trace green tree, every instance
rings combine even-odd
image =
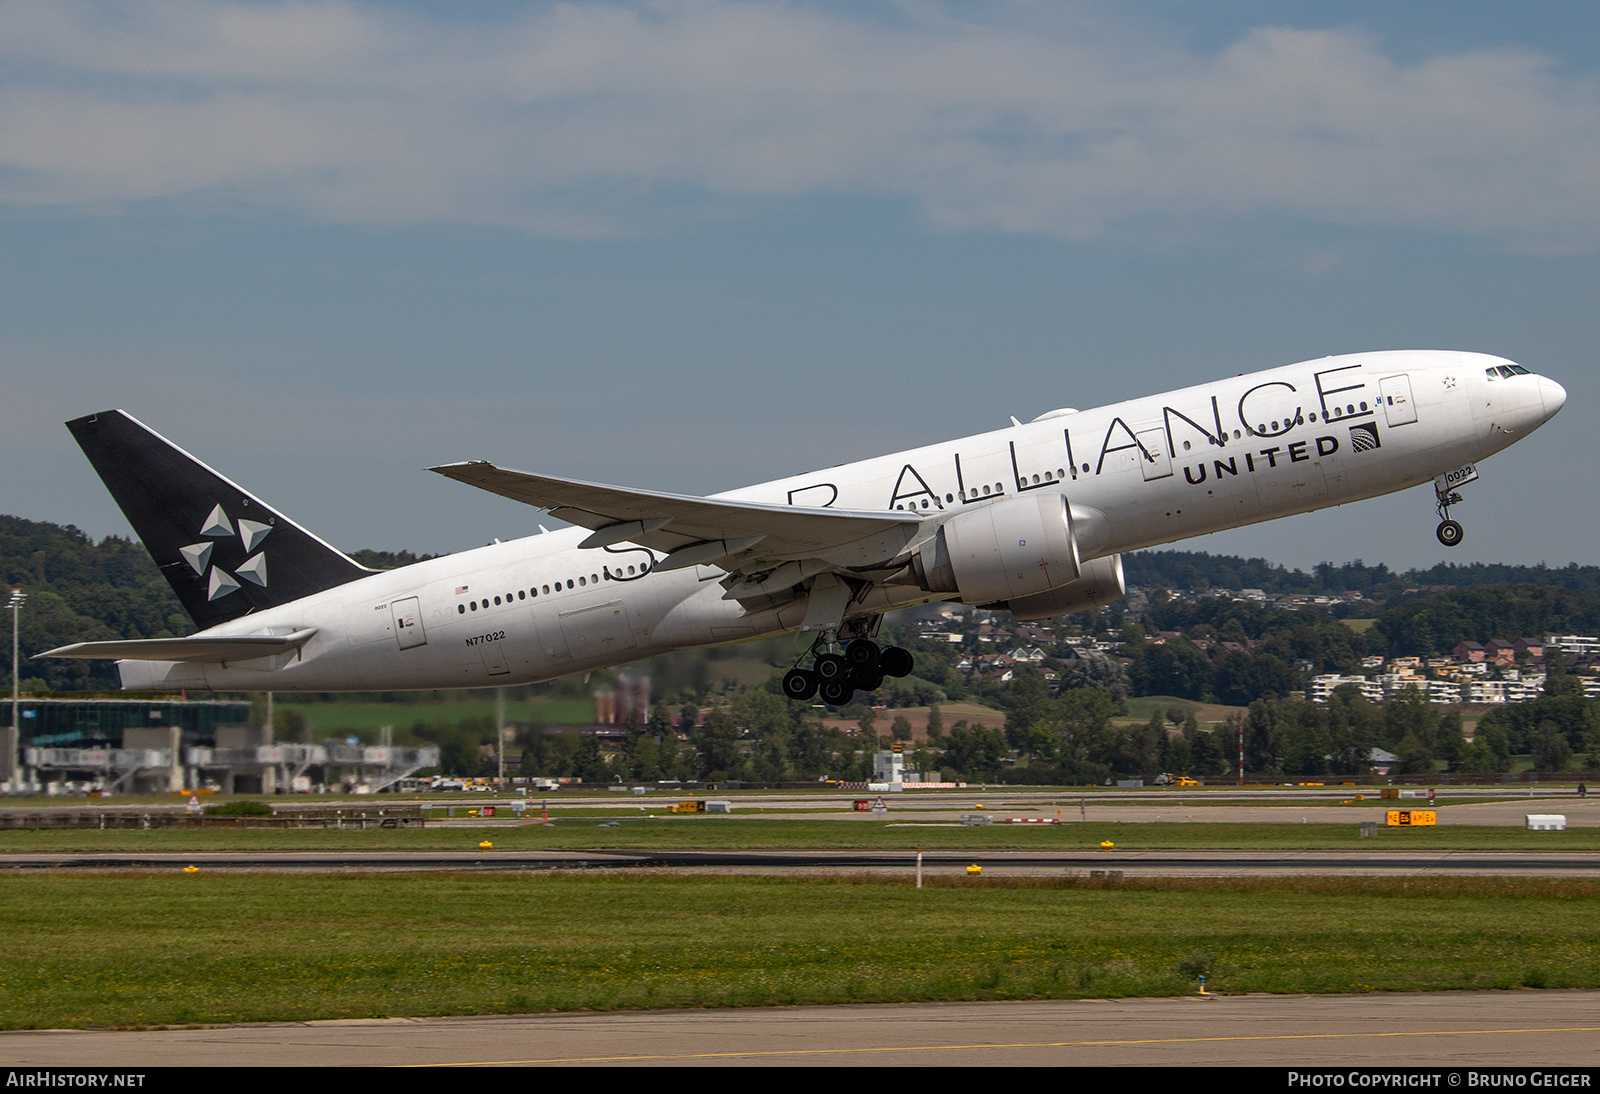
[[[1414,734],[1408,734],[1395,746],[1396,763],[1393,770],[1398,774],[1432,774],[1436,769],[1435,760],[1427,744]]]
[[[814,720],[805,719],[797,726],[790,742],[790,752],[791,762],[797,775],[803,779],[815,779],[828,773],[836,751],[841,750],[843,738],[839,731],[827,729]]]
[[[1259,699],[1250,704],[1245,716],[1245,762],[1250,771],[1265,772],[1279,770],[1281,766],[1286,722],[1281,704],[1275,700]]]
[[[970,781],[995,781],[999,777],[1006,750],[1005,736],[1001,733],[981,726],[969,727],[964,719],[955,723],[947,735],[947,742],[942,759],[944,765],[952,769],[957,777]]]
[[[1388,696],[1383,706],[1387,742],[1398,743],[1411,736],[1425,748],[1431,753],[1437,734],[1440,716],[1438,709],[1421,689],[1413,684]]]
[[[1572,753],[1567,736],[1553,720],[1541,721],[1530,736],[1530,746],[1538,769],[1544,771],[1561,771],[1565,769]]]
[[[1167,733],[1162,715],[1156,711],[1145,725],[1124,729],[1117,733],[1111,765],[1118,772],[1130,775],[1153,775],[1158,773],[1167,745]]]
[[[731,704],[731,714],[738,729],[741,733],[757,740],[763,740],[774,734],[786,736],[791,727],[791,706],[783,697],[762,689],[750,688],[736,694]]]
[[[1295,705],[1296,716],[1285,730],[1283,770],[1290,774],[1306,776],[1323,776],[1329,773],[1332,761],[1330,735],[1332,719],[1329,711],[1315,704],[1301,702]]]
[[[522,749],[517,774],[523,778],[548,777],[554,772],[550,764],[551,754],[550,743],[544,732],[543,726],[539,725],[527,735],[522,743]]]
[[[1187,775],[1195,774],[1193,747],[1190,740],[1182,734],[1169,739],[1163,761],[1163,768],[1176,774]]]
[[[1435,736],[1435,746],[1434,751],[1437,758],[1445,761],[1450,771],[1460,770],[1466,754],[1466,746],[1460,714],[1454,711],[1449,711],[1440,716]]]
[[[582,744],[582,738],[575,728],[569,726],[558,732],[554,738],[549,739],[549,775],[570,777],[577,774],[578,759]]]
[[[660,758],[654,734],[646,732],[639,735],[634,743],[629,765],[631,777],[647,781],[654,781],[661,778]]]
[[[604,758],[598,737],[591,735],[582,735],[572,768],[575,775],[590,783],[601,783],[611,780],[613,773]]]
[[[1186,639],[1157,645],[1146,645],[1129,672],[1134,695],[1168,695],[1195,700],[1199,699],[1210,690],[1213,672],[1210,665],[1203,654]]]
[[[1060,663],[1057,669],[1059,683],[1062,688],[1099,687],[1109,692],[1116,701],[1120,703],[1133,693],[1133,685],[1128,671],[1118,659],[1101,653],[1081,653],[1067,661]]]
[[[1065,775],[1075,779],[1089,776],[1098,781],[1101,771],[1114,760],[1116,741],[1110,722],[1120,709],[1108,692],[1097,688],[1065,689],[1049,710],[1047,719],[1035,729],[1032,739],[1033,751],[1044,760],[1061,766]]]
[[[1229,742],[1237,740],[1236,736],[1231,738],[1199,725],[1191,718],[1185,725],[1184,738],[1190,745],[1193,773],[1212,775],[1225,775],[1235,772],[1235,763],[1230,757],[1235,753],[1229,751]],[[1238,719],[1238,714],[1230,716]]]
[[[1490,757],[1491,765],[1487,770],[1506,772],[1510,770],[1512,750],[1509,734],[1503,722],[1492,717],[1494,711],[1491,715],[1481,719],[1475,733],[1475,743],[1483,746]]]
[[[869,704],[863,703],[854,705],[859,712],[856,718],[857,725],[863,737],[869,740],[876,740],[875,727],[878,719],[878,715],[874,707]]]
[[[738,729],[733,717],[726,709],[717,707],[708,714],[704,725],[693,739],[700,756],[700,776],[709,780],[720,781],[738,777],[741,755],[738,746]]]
[[[1005,736],[1013,748],[1031,752],[1030,733],[1049,722],[1055,707],[1046,683],[1041,675],[1021,670],[1013,679],[1010,686],[1003,692],[1001,701],[1006,711]]]
[[[1298,694],[1302,688],[1301,674],[1295,671],[1282,657],[1269,653],[1229,652],[1217,666],[1212,686],[1218,701],[1233,705],[1247,705],[1260,698],[1282,698]]]

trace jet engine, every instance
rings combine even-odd
[[[956,514],[939,528],[933,540],[921,547],[910,561],[917,584],[927,591],[959,593],[963,603],[978,604],[1029,597],[1072,583],[1081,575],[1070,510],[1063,495],[1052,492],[1008,498]]]
[[[1011,599],[1001,607],[1007,607],[1019,623],[1068,615],[1085,610],[1102,608],[1125,595],[1125,582],[1122,562],[1119,554],[1091,560],[1081,565],[1081,575],[1078,580],[1045,592]]]

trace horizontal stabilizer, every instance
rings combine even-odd
[[[839,556],[840,549],[859,544],[859,557],[848,564],[891,556],[915,535],[923,520],[910,512],[860,511],[680,495],[597,484],[501,468],[487,462],[469,462],[429,468],[436,473],[502,496],[550,511],[555,517],[594,531],[629,522],[641,529],[630,541],[663,553],[706,541],[739,540],[760,541],[756,553],[764,559],[781,560]]]
[[[166,639],[122,640],[77,643],[51,650],[34,656],[91,659],[137,660],[206,663],[248,660],[290,652],[298,649],[317,633],[317,628],[306,628],[287,635],[200,636]]]

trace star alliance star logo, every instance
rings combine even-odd
[[[214,601],[241,589],[240,578],[263,588],[268,585],[267,568],[264,552],[251,554],[272,530],[272,526],[241,518],[237,522],[237,529],[221,505],[216,504],[198,534],[211,540],[180,547],[180,554],[198,576],[207,577],[208,601]],[[249,557],[230,574],[219,566],[211,566],[207,574],[213,551],[219,541],[231,538],[236,534],[242,544],[244,552]]]

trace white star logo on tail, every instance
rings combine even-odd
[[[257,553],[236,569],[237,576],[262,587],[267,587],[267,572],[266,561],[264,553]]]
[[[211,567],[208,579],[208,600],[214,601],[242,588],[239,578],[261,587],[268,586],[267,564],[264,552],[256,552],[231,574],[218,567]],[[237,522],[237,533],[246,555],[255,550],[273,529],[271,525],[241,518]],[[199,534],[216,539],[235,535],[235,525],[220,504],[215,505],[202,526]],[[180,554],[197,575],[205,575],[215,544],[205,541],[180,548]]]
[[[239,583],[230,575],[219,567],[213,567],[211,571],[208,586],[208,600],[214,601],[233,592],[240,588]]]
[[[252,552],[272,530],[272,526],[240,518],[238,522],[238,527],[241,540],[246,553]]]

